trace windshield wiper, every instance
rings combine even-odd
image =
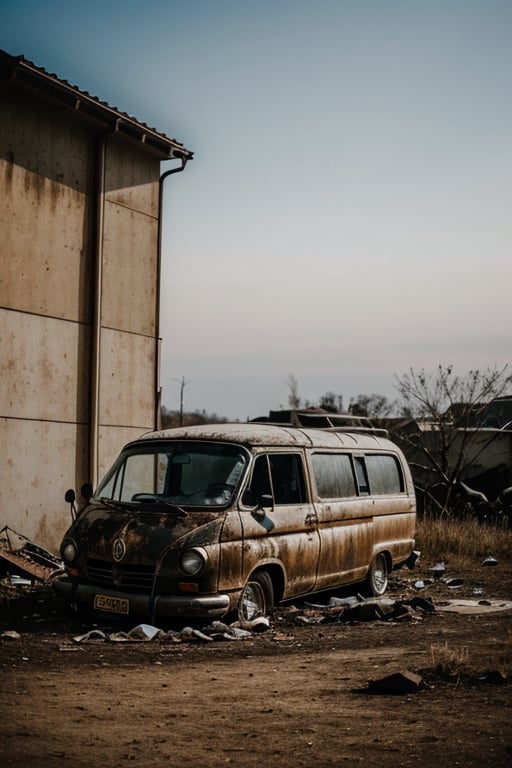
[[[126,509],[143,511],[151,511],[156,506],[163,506],[169,510],[179,514],[184,517],[188,517],[188,513],[182,507],[160,498],[149,494],[141,494],[141,498],[128,501],[122,501],[104,497],[100,497],[94,500],[106,506],[116,509]]]
[[[147,505],[150,507],[154,505],[162,506],[171,511],[179,514],[184,517],[188,517],[188,512],[178,505],[157,497],[153,499],[142,499],[133,503]]]
[[[104,497],[100,497],[92,500],[107,506],[116,509],[124,509],[128,505],[124,502]]]

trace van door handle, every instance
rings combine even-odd
[[[305,525],[312,525],[314,524],[316,520],[315,515],[314,513],[308,513],[305,518],[304,523],[305,521]]]

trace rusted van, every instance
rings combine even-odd
[[[415,495],[410,471],[400,448],[380,435],[281,427],[252,423],[201,426],[152,432],[125,446],[116,461],[66,532],[60,549],[68,575],[56,584],[56,590],[76,606],[89,605],[101,611],[151,616],[218,617],[236,611],[246,622],[271,611],[275,603],[360,581],[370,594],[381,595],[386,591],[390,570],[406,562],[413,551],[415,524]]]

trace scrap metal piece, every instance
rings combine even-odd
[[[64,572],[64,566],[62,561],[44,548],[31,542],[27,537],[13,530],[9,526],[5,526],[0,532],[0,571],[10,574],[20,574],[34,580],[48,582]]]
[[[415,581],[413,585],[415,589],[420,590],[424,589],[429,586],[433,585],[433,579],[420,579],[422,580]]]
[[[415,596],[405,603],[409,605],[415,610],[420,610],[426,613],[435,613],[435,606],[431,598],[426,598]]]
[[[392,674],[377,680],[369,680],[368,685],[367,692],[373,694],[383,694],[400,695],[410,693],[417,692],[422,684],[422,680],[421,676],[406,669],[405,671]]]
[[[438,578],[445,572],[446,568],[446,567],[444,562],[440,562],[431,568],[430,567],[430,572],[433,574],[434,578]]]
[[[87,644],[92,643],[105,642],[108,636],[101,630],[97,629],[93,629],[85,634],[73,637],[73,642],[80,644]]]
[[[444,577],[439,580],[442,582],[449,588],[452,589],[461,587],[464,585],[464,581],[462,579],[458,578],[452,578]]]

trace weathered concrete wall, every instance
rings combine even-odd
[[[11,84],[0,86],[0,255],[0,322],[2,374],[0,378],[0,528],[7,524],[46,547],[56,550],[70,517],[63,498],[65,490],[89,481],[91,360],[95,259],[95,182],[97,127],[78,119],[75,114]],[[100,342],[98,476],[102,475],[124,442],[154,427],[157,311],[158,159],[144,153],[139,146],[115,135],[107,139],[106,158]]]
[[[0,275],[0,305],[32,313],[83,322],[90,322],[90,293],[91,229],[89,196],[92,190],[93,138],[83,125],[62,112],[50,109],[43,103],[4,86],[0,92],[0,185],[2,203],[0,210],[2,269]]]
[[[154,426],[156,343],[155,338],[157,326],[158,189],[159,165],[154,159],[134,150],[133,145],[109,139],[107,147],[107,161],[105,177],[104,236],[104,254],[102,287],[99,416],[99,442],[98,480],[104,474],[124,443],[136,437]]]

